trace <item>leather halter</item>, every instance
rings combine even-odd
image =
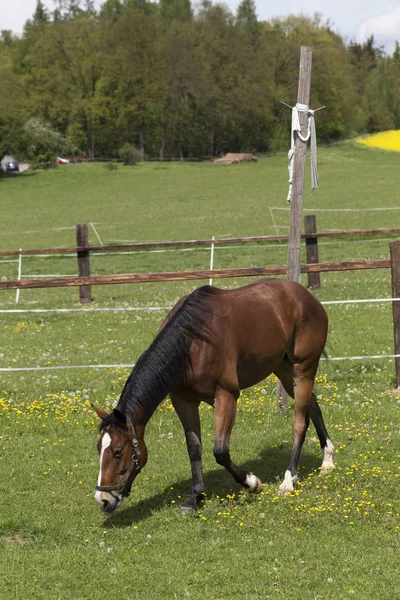
[[[132,459],[127,471],[126,472],[118,485],[110,486],[106,486],[96,485],[96,491],[110,492],[112,496],[112,492],[115,491],[120,494],[124,497],[128,497],[131,493],[125,489],[126,483],[134,470],[137,476],[142,468],[139,462],[140,453],[134,427],[131,421],[128,421],[132,429],[132,437],[131,441],[132,445]]]

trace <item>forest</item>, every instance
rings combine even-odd
[[[343,39],[332,24],[319,14],[310,17],[299,15],[268,21],[258,21],[254,0],[243,0],[234,15],[224,4],[203,0],[195,9],[189,0],[107,0],[96,11],[91,0],[59,0],[51,12],[38,0],[34,14],[26,23],[20,36],[3,29],[0,40],[0,155],[7,153],[36,162],[50,163],[54,154],[81,154],[88,158],[118,158],[128,148],[134,148],[141,158],[203,159],[224,153],[244,151],[272,153],[289,148],[291,110],[281,103],[296,104],[300,45],[310,45],[313,51],[313,63],[310,108],[327,107],[316,115],[318,143],[330,143],[365,133],[400,128],[400,47],[398,42],[392,55],[387,55],[372,37],[362,44]]]

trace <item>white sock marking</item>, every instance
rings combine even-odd
[[[297,481],[298,477],[296,476],[292,476],[291,472],[288,470],[286,470],[284,478],[284,480],[280,486],[279,487],[279,491],[280,495],[290,493],[294,491],[294,486]]]
[[[330,439],[328,437],[327,441],[323,454],[323,460],[321,470],[324,471],[328,471],[334,469],[333,454],[334,456],[334,447]]]
[[[258,486],[258,479],[254,474],[250,473],[246,476],[246,478],[245,483],[249,490],[251,491],[255,490]]]

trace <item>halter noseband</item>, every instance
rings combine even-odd
[[[128,421],[132,429],[132,437],[131,441],[132,445],[132,459],[127,471],[126,472],[118,485],[110,486],[106,486],[96,485],[96,491],[110,492],[112,496],[112,492],[115,491],[120,494],[124,497],[128,497],[131,494],[124,488],[131,474],[135,470],[136,475],[138,475],[142,468],[139,462],[140,453],[134,427],[131,421]]]

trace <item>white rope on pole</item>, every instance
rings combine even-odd
[[[287,200],[290,204],[292,197],[293,171],[294,167],[295,142],[296,136],[306,144],[310,138],[311,158],[311,185],[313,190],[319,186],[319,181],[317,169],[317,152],[316,131],[314,115],[316,111],[326,107],[321,107],[312,111],[307,105],[299,103],[292,107],[283,102],[281,102],[292,109],[291,140],[291,147],[288,153],[288,157],[289,163],[288,167],[289,173],[289,190]],[[308,117],[308,127],[306,136],[302,136],[301,132],[300,117],[300,113],[306,113]]]
[[[22,255],[21,253],[19,254],[18,267],[18,281],[22,280],[21,279],[22,271]],[[16,292],[16,304],[18,304],[19,300],[20,292],[20,288],[18,288]],[[20,248],[20,252],[22,251],[22,248]]]
[[[210,265],[210,270],[213,270],[214,260],[214,253],[215,245],[213,242],[211,245]],[[209,285],[212,286],[213,280],[211,276],[209,280]],[[214,240],[216,236],[212,236],[212,240]]]

